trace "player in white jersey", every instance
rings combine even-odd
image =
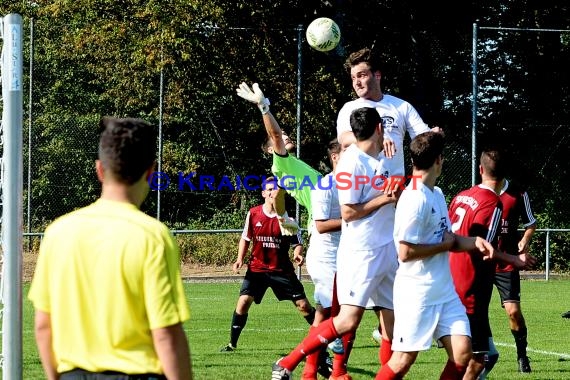
[[[393,222],[395,207],[401,189],[395,189],[391,176],[400,175],[397,184],[401,185],[401,172],[394,170],[393,161],[383,158],[380,154],[383,148],[383,135],[380,117],[373,108],[362,108],[354,111],[351,117],[351,123],[357,142],[344,151],[336,169],[336,175],[342,219],[342,232],[337,257],[337,293],[340,306],[340,311],[338,315],[323,322],[310,331],[309,335],[287,356],[281,359],[273,366],[272,379],[290,380],[291,373],[306,356],[318,350],[322,345],[346,334],[354,334],[359,325],[369,300],[384,308],[381,312],[382,321],[387,342],[391,337],[393,322],[392,290],[394,277],[397,267],[396,251],[392,240]]]
[[[365,48],[351,54],[345,62],[345,68],[351,77],[353,89],[359,98],[345,103],[339,112],[337,119],[337,137],[342,146],[346,147],[355,141],[354,135],[351,130],[349,117],[353,110],[363,107],[371,107],[377,110],[381,118],[384,131],[384,156],[393,157],[404,170],[403,141],[407,132],[411,139],[420,134],[431,130],[413,106],[408,102],[397,97],[383,93],[381,87],[381,74],[379,58],[374,55],[370,49]],[[433,131],[441,131],[439,127],[433,127]]]
[[[419,114],[411,104],[401,99],[391,95],[381,94],[379,101],[363,98],[359,98],[345,103],[339,112],[337,120],[337,137],[343,141],[343,146],[347,145],[347,141],[354,142],[354,138],[349,135],[352,133],[348,120],[351,112],[356,109],[363,107],[371,107],[376,109],[381,116],[386,142],[392,141],[395,151],[392,158],[397,164],[403,168],[405,167],[403,147],[404,139],[407,132],[412,139],[419,134],[429,131],[431,129],[423,121]]]
[[[337,252],[341,234],[341,215],[335,176],[336,166],[341,153],[340,146],[336,139],[329,143],[328,150],[329,159],[334,170],[323,177],[311,192],[312,205],[314,222],[310,238],[309,248],[307,252],[307,270],[315,286],[314,293],[315,300],[323,309],[330,309],[332,302],[332,290],[334,276],[336,269]]]
[[[312,326],[315,327],[325,320],[331,317],[331,309],[333,302],[333,287],[336,270],[336,259],[341,231],[341,216],[335,177],[336,166],[341,154],[341,148],[336,138],[328,144],[327,151],[332,171],[318,181],[311,192],[311,202],[313,223],[311,223],[310,239],[306,257],[306,267],[314,286],[314,296],[316,312]],[[307,379],[317,378],[319,359],[319,351],[306,357],[302,378]],[[330,379],[335,377],[335,366],[337,375],[346,373],[346,369],[339,365],[340,361],[333,367]],[[342,341],[337,344],[337,350],[343,350]],[[345,353],[337,351],[340,355]]]
[[[400,197],[395,215],[394,242],[398,248],[399,265],[394,284],[394,311],[395,321],[392,346],[394,353],[386,365],[382,367],[375,379],[402,379],[416,359],[419,351],[430,349],[433,338],[437,339],[439,343],[445,347],[448,354],[448,360],[440,379],[462,379],[471,357],[470,327],[465,308],[455,290],[449,264],[449,249],[457,247],[464,247],[470,249],[477,249],[484,254],[490,255],[494,252],[492,246],[482,238],[473,238],[457,236],[450,232],[451,226],[444,196],[440,188],[434,185],[442,170],[444,141],[443,134],[435,132],[427,132],[415,138],[410,145],[414,177]]]
[[[343,147],[347,147],[355,141],[351,128],[349,119],[352,110],[362,107],[371,107],[376,109],[381,117],[384,131],[383,152],[385,156],[394,160],[401,168],[402,172],[405,172],[405,165],[403,143],[407,132],[412,140],[415,136],[430,130],[411,104],[397,97],[383,93],[381,87],[381,80],[380,59],[369,49],[365,48],[350,54],[345,63],[345,68],[351,78],[353,89],[358,98],[344,104],[337,117],[337,138]],[[441,131],[440,127],[434,127],[433,131]],[[378,339],[373,334],[373,339],[380,343]],[[377,313],[378,307],[372,307]]]

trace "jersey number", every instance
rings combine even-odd
[[[454,233],[458,230],[460,229],[461,225],[466,214],[466,210],[462,208],[456,208],[455,210],[455,214],[458,215],[458,220],[454,223],[452,224],[451,229]]]

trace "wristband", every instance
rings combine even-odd
[[[263,115],[267,114],[269,112],[269,108],[270,102],[268,98],[263,98],[263,99],[258,105],[258,107]]]

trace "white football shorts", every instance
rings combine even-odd
[[[372,306],[378,306],[389,309],[393,309],[393,287],[395,275],[398,265],[396,249],[394,244],[392,242],[372,250],[350,250],[349,246],[342,247],[342,242],[337,254],[337,296],[340,305],[344,304],[363,307]]]
[[[437,340],[444,336],[458,335],[471,336],[469,321],[467,317],[465,309],[458,296],[451,301],[441,304],[426,306],[411,305],[404,300],[395,300],[394,316],[395,320],[393,333],[392,350],[403,352],[414,352],[427,350],[431,347],[433,340]]]
[[[317,255],[311,255],[309,251],[306,258],[306,265],[308,274],[309,274],[314,285],[314,297],[315,303],[320,305],[324,308],[329,308],[332,306],[333,284],[336,271],[336,262],[324,260]]]

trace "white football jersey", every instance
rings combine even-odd
[[[382,120],[382,124],[384,131],[384,138],[394,141],[396,152],[392,160],[396,161],[403,171],[405,171],[405,166],[403,148],[403,144],[406,132],[408,133],[411,139],[422,133],[429,131],[431,129],[423,121],[416,109],[408,102],[394,96],[384,94],[380,101],[376,101],[360,98],[345,103],[339,112],[337,119],[337,138],[344,132],[352,131],[350,124],[350,115],[356,109],[364,107],[376,108]]]
[[[400,196],[395,214],[394,241],[398,250],[400,240],[413,244],[432,244],[442,242],[444,231],[450,230],[450,222],[444,195],[439,187],[434,187],[433,191],[427,187],[420,181],[416,181],[413,187],[409,186]],[[394,287],[394,297],[404,297],[411,302],[420,305],[432,305],[447,302],[457,296],[451,274],[449,260],[449,252],[445,252],[423,259],[400,262],[396,275]]]
[[[382,154],[377,158],[372,157],[360,150],[354,143],[346,149],[338,162],[335,175],[337,184],[339,201],[340,205],[365,203],[378,196],[383,194],[383,186],[386,179],[394,175],[404,175],[395,161],[385,158]],[[342,223],[341,245],[352,250],[371,250],[391,242],[393,238],[393,228],[395,204],[391,203],[383,206],[364,217],[354,221]]]

